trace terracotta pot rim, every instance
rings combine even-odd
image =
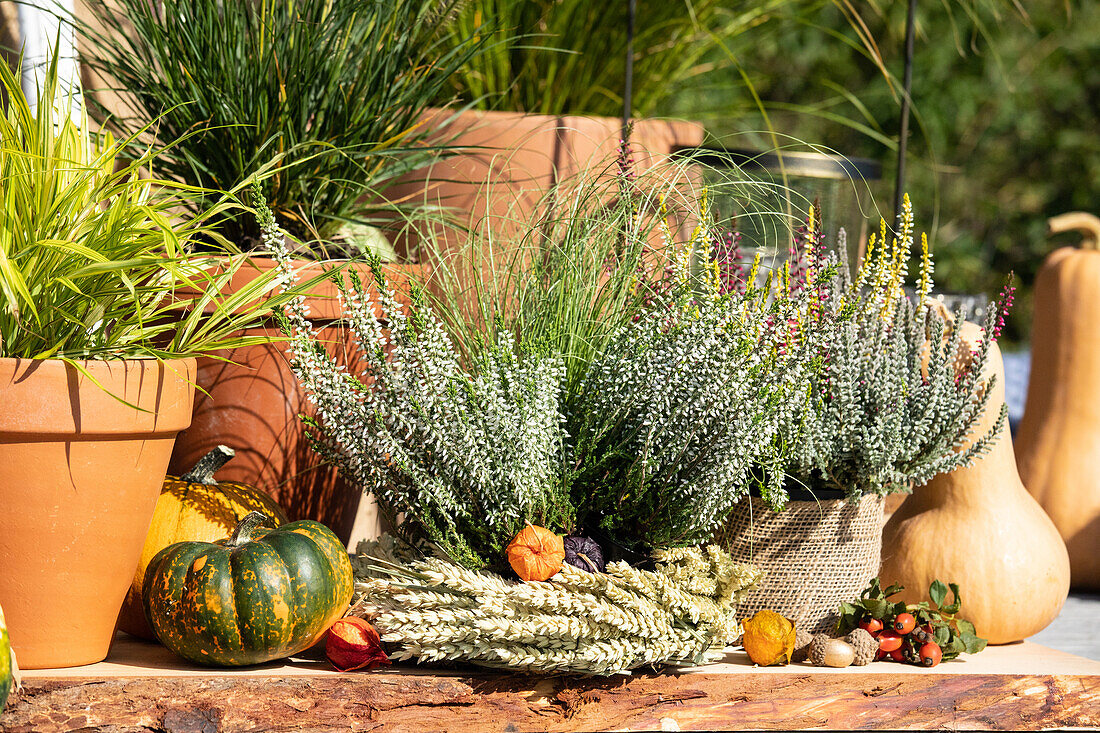
[[[33,359],[0,357],[0,436],[27,436],[31,439],[52,439],[64,436],[87,438],[93,436],[159,435],[178,432],[189,426],[196,379],[197,361],[195,357],[168,360],[136,359],[76,360],[81,369],[60,359]]]
[[[338,289],[331,281],[325,280],[318,283],[306,298],[305,303],[310,311],[311,320],[318,322],[328,322],[338,320],[343,316],[338,300]],[[355,271],[366,286],[374,282],[369,265],[364,261],[349,259],[310,260],[292,257],[291,264],[300,277],[310,278],[320,274],[321,269],[327,266],[339,265]],[[240,267],[221,291],[224,296],[234,294],[257,277],[278,267],[277,261],[271,257],[250,255],[245,264]],[[426,270],[422,263],[382,263],[382,268],[391,279],[390,285],[400,293],[409,280],[421,278]],[[208,313],[213,312],[213,307],[209,306],[204,310]],[[273,331],[279,330],[276,326]]]
[[[66,360],[54,358],[38,359],[19,357],[0,357],[0,374],[6,374],[10,370],[16,370],[22,365],[27,365],[30,370],[25,378],[44,370],[43,374],[55,374],[73,369],[68,362],[72,361],[94,376],[108,378],[116,373],[119,366],[125,369],[138,368],[153,365],[184,365],[195,361],[197,357],[184,357],[172,359],[160,359],[153,357],[97,359],[78,359]]]
[[[554,114],[532,113],[510,110],[485,110],[475,109],[457,110],[442,107],[426,109],[427,115],[431,117],[449,116],[458,119],[465,117],[482,117],[489,121],[493,120],[526,119],[535,122],[544,122],[561,121],[562,126],[569,126],[565,121],[576,120],[614,123],[616,127],[621,127],[621,118],[601,115],[577,113]],[[643,117],[633,120],[635,128],[653,125],[669,125],[678,126],[682,125],[693,128],[702,127],[701,123],[689,119],[674,117]]]

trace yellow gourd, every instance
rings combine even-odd
[[[1079,230],[1085,235],[1080,247],[1062,247],[1050,253],[1038,274],[1034,290],[1031,371],[1025,412],[1018,429],[1015,446],[1019,471],[1028,489],[1051,518],[1068,547],[1072,586],[1100,590],[1100,355],[1100,218],[1084,213],[1071,213],[1050,219],[1051,233]]]
[[[1012,444],[1006,427],[987,453],[971,465],[937,477],[915,490],[884,526],[881,575],[883,585],[900,582],[906,589],[901,598],[910,603],[928,599],[923,593],[936,578],[960,584],[965,617],[974,623],[978,634],[994,645],[1018,641],[1042,630],[1059,614],[1069,589],[1069,563],[1064,543],[1049,518],[1026,490],[1017,472]],[[995,424],[1004,401],[1004,368],[998,347],[992,344],[986,376],[997,375],[991,398],[972,436],[984,435]],[[976,324],[963,323],[959,367],[968,366],[971,351],[976,349],[984,335]]]
[[[245,484],[215,481],[212,475],[234,455],[234,451],[226,446],[217,446],[200,460],[191,470],[179,478],[168,476],[158,499],[137,570],[119,616],[118,627],[130,634],[147,639],[156,639],[145,617],[142,602],[142,588],[147,566],[161,549],[178,542],[212,542],[229,537],[240,520],[253,511],[262,512],[280,526],[288,521],[286,515],[274,500],[261,490]]]

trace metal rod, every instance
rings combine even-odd
[[[627,44],[624,92],[624,101],[622,121],[622,138],[626,139],[632,115],[632,98],[634,43],[636,8],[636,0],[628,0]]]
[[[904,192],[907,145],[909,130],[909,125],[913,62],[915,41],[915,22],[916,0],[909,0],[906,26],[905,59],[903,78],[903,96],[901,106],[901,114],[899,136],[898,159],[894,203],[894,223],[898,227],[901,210],[902,197]]]

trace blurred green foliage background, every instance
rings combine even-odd
[[[939,290],[995,295],[1009,270],[1016,272],[1020,293],[1005,336],[1026,342],[1030,319],[1030,287],[1045,255],[1059,243],[1045,236],[1046,218],[1070,210],[1100,211],[1100,4],[1092,0],[1035,0],[1023,6],[1004,0],[923,0],[918,5],[911,130],[906,187],[916,204],[919,228],[929,229],[937,264],[936,276]],[[872,0],[863,3],[823,2],[816,7],[792,6],[789,16],[780,11],[763,27],[720,44],[707,60],[712,66],[668,101],[667,114],[704,120],[710,132],[738,147],[774,148],[776,138],[750,131],[773,130],[853,156],[870,157],[884,162],[883,180],[875,186],[876,200],[889,220],[892,204],[907,2]],[[888,74],[884,76],[875,58],[875,48]],[[870,47],[860,38],[861,31],[874,40]]]

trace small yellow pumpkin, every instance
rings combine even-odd
[[[213,474],[234,456],[233,449],[219,445],[202,458],[190,471],[178,478],[171,476],[166,477],[145,542],[139,564],[119,617],[118,628],[132,635],[151,640],[155,638],[143,611],[142,588],[147,567],[155,555],[165,547],[178,542],[211,542],[228,537],[241,519],[253,511],[262,512],[280,526],[289,520],[271,496],[254,487],[240,483],[215,481]]]
[[[564,537],[547,529],[529,524],[526,528],[519,532],[505,550],[509,563],[518,576],[524,581],[545,581],[560,571],[565,558]]]

